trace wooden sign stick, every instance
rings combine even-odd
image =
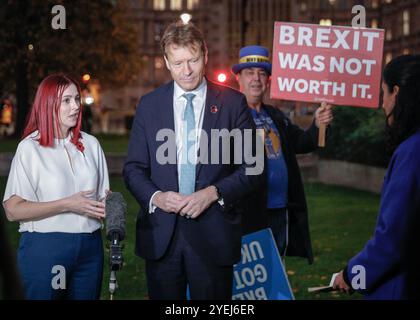
[[[325,147],[325,139],[326,129],[326,125],[324,124],[320,124],[319,131],[318,142],[318,146],[321,147]]]

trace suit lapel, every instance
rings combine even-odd
[[[172,130],[170,131],[175,132],[174,113],[173,99],[174,93],[174,81],[171,81],[167,86],[165,93],[162,97],[160,103],[158,104],[159,108],[157,111],[158,114],[156,116],[160,118],[160,123],[159,128],[162,129],[162,128]],[[176,159],[175,164],[165,164],[165,166],[170,166],[170,176],[167,177],[169,181],[170,189],[168,190],[173,190],[177,192],[179,189],[178,182],[178,178],[177,161]]]
[[[211,134],[211,129],[215,129],[218,118],[221,112],[222,104],[221,106],[220,96],[219,96],[221,92],[220,89],[207,79],[207,91],[202,130],[206,133],[208,138],[207,145],[205,140],[203,140],[203,134],[201,137],[199,146],[199,150],[206,150],[204,153],[206,159],[210,162],[210,148],[211,140],[210,142]],[[196,167],[196,179],[198,179],[200,171],[203,165],[202,163],[198,163]]]
[[[161,124],[160,128],[162,128],[169,129],[174,131],[175,130],[174,121],[173,99],[174,91],[174,83],[172,80],[167,86],[166,90],[166,94],[163,95],[162,100],[159,104],[160,108],[159,112],[161,116]]]

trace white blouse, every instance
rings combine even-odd
[[[54,139],[54,147],[43,147],[34,139],[39,132],[35,131],[19,143],[17,150],[12,162],[4,196],[3,203],[15,194],[28,201],[39,202],[45,202],[57,200],[70,196],[81,191],[95,190],[89,198],[98,201],[104,197],[109,185],[108,169],[103,151],[98,141],[94,136],[81,132],[81,141],[84,146],[84,152],[79,151],[74,144],[70,142],[70,135],[64,139]],[[97,219],[89,217],[73,212],[65,212],[38,220],[20,222],[19,232],[44,232],[91,233],[101,227],[101,222]]]

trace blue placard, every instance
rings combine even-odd
[[[242,238],[241,257],[241,261],[234,266],[234,274],[232,300],[293,300],[294,298],[288,279],[274,240],[271,229],[267,228],[247,235]]]

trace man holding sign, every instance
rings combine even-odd
[[[279,251],[282,256],[286,255],[306,257],[311,264],[313,260],[312,250],[310,241],[306,201],[300,173],[295,154],[307,153],[316,150],[318,143],[318,128],[322,125],[328,126],[333,118],[331,105],[324,103],[316,110],[314,120],[310,128],[305,131],[296,126],[279,110],[263,103],[263,98],[270,86],[271,65],[267,48],[258,46],[248,46],[241,49],[239,63],[233,66],[232,70],[237,77],[241,92],[246,96],[248,105],[257,128],[264,129],[265,152],[267,173],[267,185],[244,200],[243,233],[246,234],[268,226],[272,229]]]

